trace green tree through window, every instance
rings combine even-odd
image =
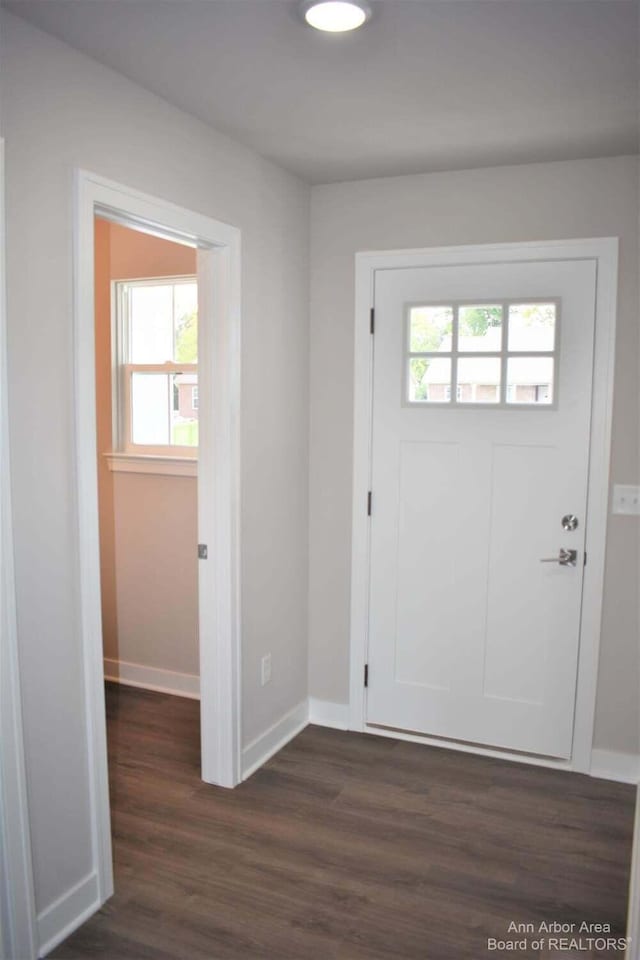
[[[198,334],[197,311],[195,310],[191,312],[183,315],[177,319],[176,340],[176,361],[186,363],[197,363]]]
[[[461,331],[464,335],[468,335],[477,337],[484,336],[490,327],[499,327],[502,322],[502,308],[499,306],[474,306],[464,308],[463,320],[461,317]]]

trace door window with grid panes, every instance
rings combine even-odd
[[[198,439],[198,315],[197,281],[195,277],[181,277],[116,282],[116,362],[118,377],[116,388],[119,449],[129,453],[197,457]]]
[[[512,406],[552,406],[555,402],[555,370],[559,302],[549,300],[528,302],[458,303],[427,305],[410,305],[407,310],[407,355],[405,401],[411,404],[426,404]]]

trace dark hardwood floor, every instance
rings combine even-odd
[[[508,931],[509,923],[610,923],[614,935],[623,937],[635,791],[631,786],[382,738],[309,726],[262,769],[233,792],[200,782],[198,705],[194,701],[109,685],[107,696],[116,895],[51,955],[66,960],[85,958],[176,960],[479,960],[490,957],[623,956],[619,953],[556,952],[531,944],[539,937],[528,934],[526,948],[515,951],[487,950],[487,938],[524,939]]]

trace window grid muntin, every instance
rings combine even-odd
[[[556,297],[528,297],[524,296],[506,299],[494,298],[485,299],[479,298],[461,300],[423,301],[410,302],[405,305],[404,343],[403,358],[404,368],[402,404],[410,407],[483,409],[556,409],[558,404],[558,386],[557,377],[558,367],[560,315],[560,299]],[[553,304],[555,308],[554,327],[554,348],[550,351],[509,351],[509,306],[525,304]],[[511,401],[507,400],[507,365],[509,358],[550,358],[552,362],[552,403],[538,403]],[[457,351],[460,306],[491,306],[500,306],[502,310],[501,350],[488,352],[482,351]],[[459,401],[458,358],[501,359],[500,374],[501,378],[499,400],[492,403]],[[451,344],[451,351],[411,351],[411,313],[414,308],[451,307],[453,311]],[[447,359],[451,361],[450,399],[440,401],[412,400],[410,396],[411,387],[410,360],[419,359]]]

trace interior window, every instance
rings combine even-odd
[[[196,277],[182,277],[120,282],[116,283],[116,357],[118,376],[117,388],[115,392],[120,440],[119,446],[122,451],[177,456],[196,456],[198,443],[198,370],[197,365],[198,327],[197,286]]]

